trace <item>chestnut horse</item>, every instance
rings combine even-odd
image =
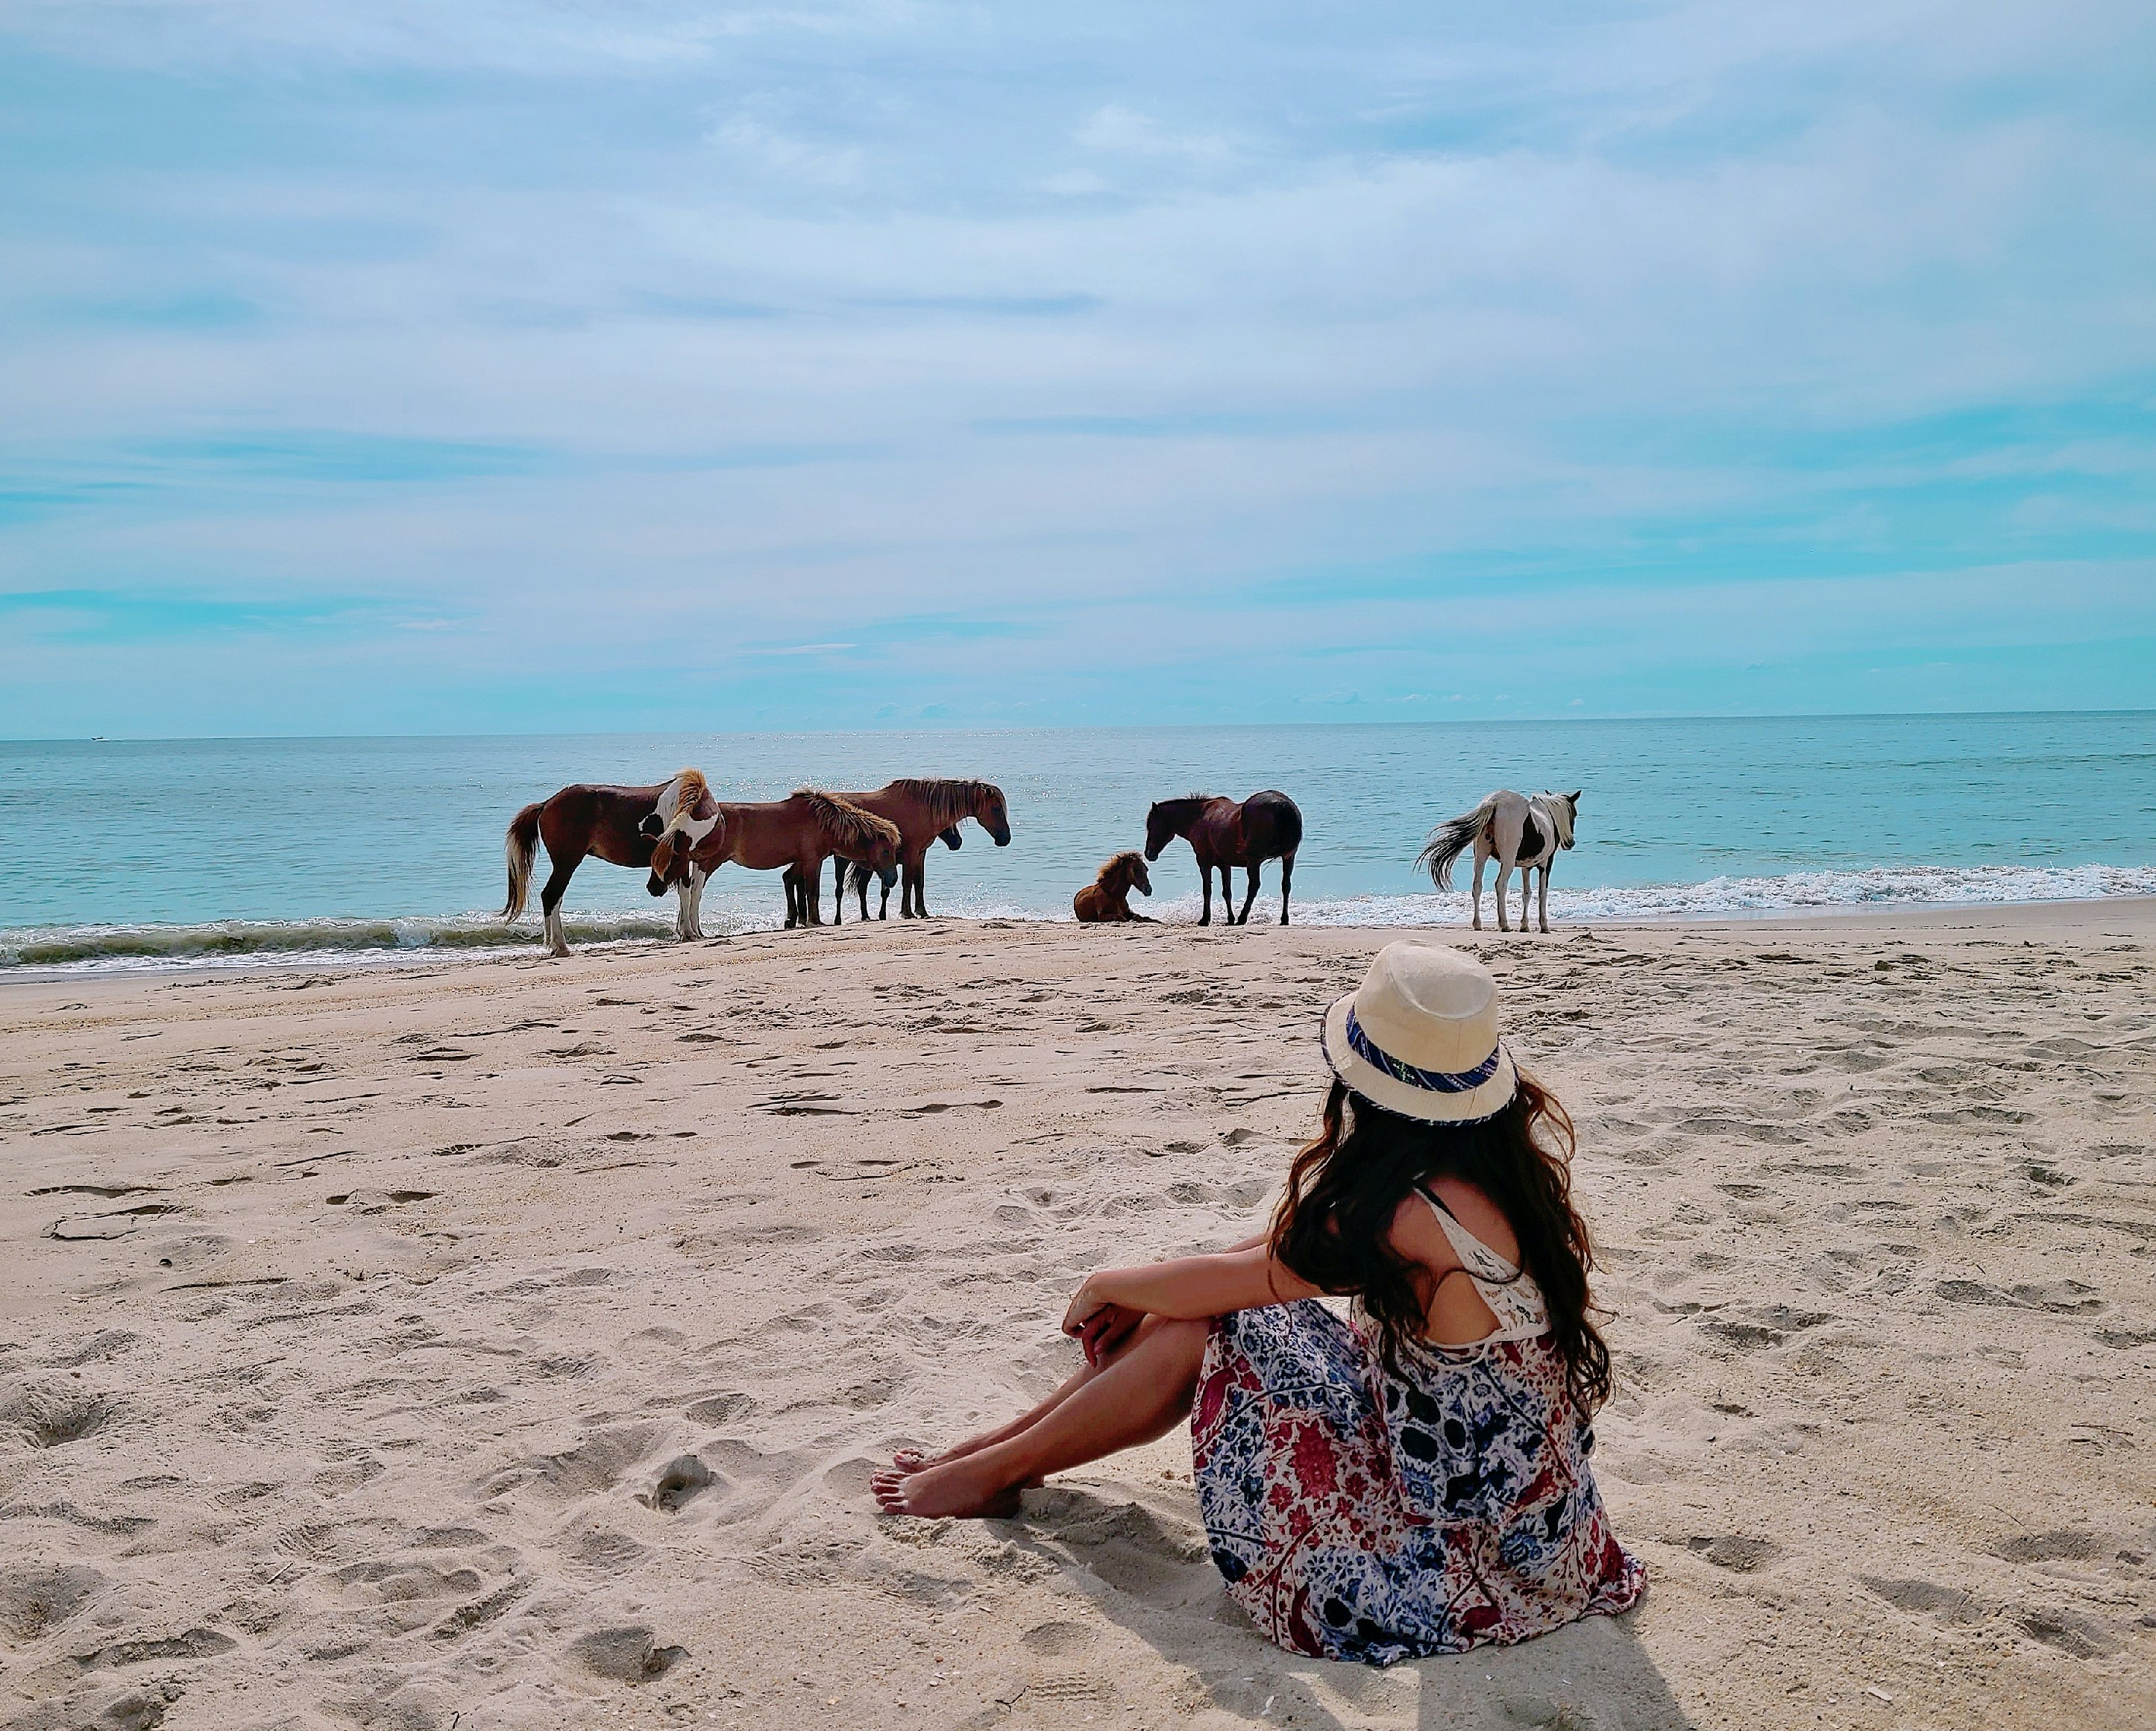
[[[1073,901],[1074,915],[1081,923],[1157,922],[1130,909],[1127,897],[1132,888],[1150,897],[1152,890],[1144,857],[1134,850],[1116,854],[1102,865],[1094,883],[1078,891]]]
[[[901,837],[896,825],[840,797],[806,787],[776,802],[721,802],[709,798],[666,819],[655,811],[644,820],[644,834],[655,840],[647,888],[655,896],[700,872],[706,876],[729,861],[751,870],[790,869],[798,875],[803,893],[788,895],[788,927],[821,924],[819,890],[823,860],[834,855],[860,861],[878,873],[896,869]],[[701,840],[694,832],[700,823],[710,825]]]
[[[1219,796],[1198,794],[1155,803],[1147,813],[1145,858],[1156,861],[1169,841],[1178,836],[1188,839],[1200,869],[1204,904],[1199,925],[1210,924],[1213,871],[1219,870],[1225,922],[1245,924],[1260,885],[1260,866],[1265,859],[1279,857],[1282,867],[1281,925],[1289,924],[1289,895],[1296,854],[1303,835],[1300,810],[1286,794],[1267,789],[1240,803]],[[1240,918],[1235,913],[1229,868],[1237,865],[1246,868],[1249,882]]]
[[[844,896],[849,887],[858,896],[861,919],[865,922],[870,918],[866,902],[867,886],[875,875],[863,863],[842,860],[837,862],[841,881],[838,886],[834,923],[841,923]],[[889,895],[900,881],[900,873],[895,870],[880,875],[881,896],[876,919],[887,921]],[[954,825],[941,832],[938,838],[950,850],[957,851],[963,845],[961,829]],[[789,893],[793,891],[789,870]]]
[[[639,826],[658,809],[663,794],[685,783],[701,788],[704,778],[695,770],[685,770],[668,783],[643,787],[574,783],[518,811],[506,835],[508,884],[503,919],[514,920],[523,913],[537,849],[543,840],[553,869],[541,893],[545,937],[551,953],[558,957],[569,954],[560,905],[574,871],[588,855],[631,869],[649,865],[653,844]],[[684,939],[699,936],[691,883],[680,881],[677,930]]]
[[[904,886],[901,896],[901,917],[925,917],[925,855],[929,846],[940,837],[956,848],[950,837],[968,817],[975,819],[999,847],[1009,845],[1011,835],[1004,794],[994,784],[978,780],[904,778],[872,791],[845,793],[838,796],[896,824],[901,835],[900,864]]]

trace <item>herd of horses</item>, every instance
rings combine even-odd
[[[972,819],[1001,847],[1012,840],[1007,800],[995,784],[976,779],[901,778],[873,790],[840,793],[806,786],[778,801],[721,801],[701,771],[686,768],[665,783],[642,787],[575,783],[519,810],[506,833],[508,891],[502,917],[515,920],[526,909],[538,850],[543,844],[552,869],[539,895],[546,943],[555,956],[569,953],[561,903],[574,872],[587,857],[645,871],[651,896],[676,892],[678,936],[700,939],[701,892],[712,873],[726,864],[783,873],[787,927],[822,925],[821,886],[825,861],[835,863],[834,924],[841,923],[850,888],[865,921],[869,881],[882,886],[878,919],[887,918],[891,888],[901,886],[901,917],[926,917],[926,858],[933,845],[960,849],[963,822]],[[1201,873],[1201,925],[1211,924],[1214,874],[1219,876],[1224,922],[1247,925],[1266,860],[1281,862],[1281,925],[1288,924],[1294,861],[1304,835],[1301,812],[1286,794],[1267,789],[1241,801],[1200,794],[1154,803],[1147,815],[1145,849],[1116,853],[1072,902],[1081,923],[1151,922],[1129,906],[1130,893],[1152,894],[1148,866],[1177,838],[1188,840]],[[1508,874],[1522,870],[1521,930],[1526,931],[1533,872],[1541,871],[1541,930],[1547,933],[1548,870],[1557,851],[1573,847],[1578,791],[1532,797],[1502,791],[1435,829],[1417,861],[1440,889],[1449,888],[1453,863],[1474,849],[1473,925],[1479,930],[1484,865],[1495,857],[1499,928],[1506,931]],[[1245,869],[1246,890],[1238,912],[1229,873]]]

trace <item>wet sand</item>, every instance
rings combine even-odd
[[[1517,1046],[1581,1119],[1577,1186],[1599,1242],[1620,1381],[1594,1458],[1620,1531],[1651,1570],[1643,1605],[1521,1647],[1368,1672],[1281,1654],[1229,1608],[1204,1550],[1180,1437],[1056,1482],[1005,1523],[893,1523],[872,1513],[867,1477],[894,1446],[939,1442],[1037,1396],[1075,1361],[1055,1323],[1091,1267],[1217,1244],[1253,1230],[1321,1095],[1315,1014],[1394,932],[896,923],[625,952],[376,971],[9,984],[0,1009],[0,1724],[14,1727],[1021,1726],[2141,1726],[2156,1720],[2156,916],[2143,902],[1473,939],[1505,979]]]

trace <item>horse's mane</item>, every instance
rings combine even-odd
[[[1001,807],[1004,803],[1004,794],[995,784],[977,779],[904,778],[892,781],[889,786],[921,803],[939,830],[950,827],[965,818],[974,814],[985,800]]]
[[[796,789],[794,796],[806,801],[814,819],[828,836],[839,842],[843,847],[870,852],[879,843],[896,850],[901,844],[900,833],[894,824],[825,790],[806,787]]]
[[[658,808],[670,825],[680,818],[694,814],[700,804],[710,798],[710,789],[706,778],[700,770],[691,767],[682,769],[661,791]],[[666,809],[670,794],[672,798],[671,810]]]
[[[1134,883],[1136,875],[1144,864],[1142,854],[1135,849],[1114,855],[1101,867],[1096,881],[1097,886],[1107,889],[1119,879],[1126,891]]]

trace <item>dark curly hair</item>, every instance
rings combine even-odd
[[[1500,1209],[1519,1241],[1522,1266],[1545,1297],[1553,1338],[1567,1366],[1568,1391],[1584,1418],[1609,1397],[1611,1379],[1609,1350],[1595,1327],[1588,1276],[1594,1264],[1587,1226],[1570,1200],[1570,1163],[1576,1136],[1570,1117],[1554,1097],[1522,1071],[1514,1100],[1498,1115],[1478,1123],[1455,1125],[1419,1122],[1383,1110],[1336,1081],[1324,1104],[1321,1133],[1298,1153],[1270,1231],[1270,1249],[1295,1274],[1328,1293],[1355,1296],[1379,1332],[1381,1352],[1388,1368],[1397,1372],[1403,1346],[1420,1340],[1427,1314],[1411,1264],[1392,1246],[1389,1235],[1398,1208],[1414,1189],[1449,1175],[1473,1186]]]

